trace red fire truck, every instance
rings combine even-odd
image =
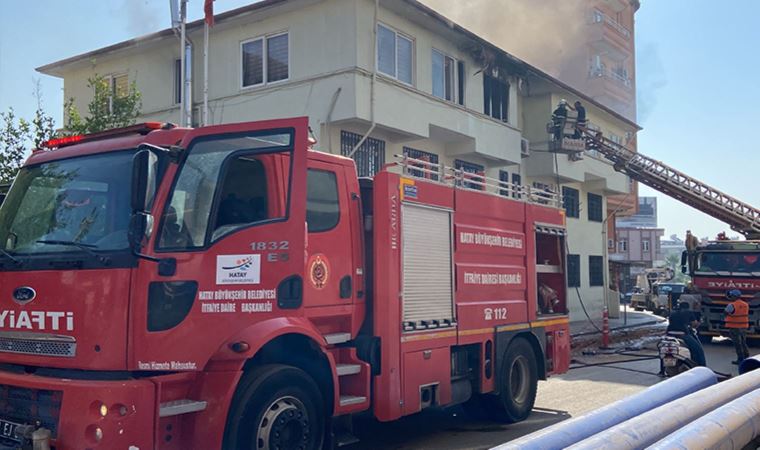
[[[533,406],[538,380],[569,369],[569,339],[563,268],[565,241],[564,217],[554,195],[419,161],[388,165],[372,179],[359,179],[352,159],[311,150],[306,117],[190,129],[152,122],[98,134],[60,138],[33,153],[15,180],[0,211],[0,440],[19,446],[46,442],[56,449],[314,449],[334,444],[333,424],[362,411],[387,422],[428,408],[468,402],[505,421],[525,420]],[[554,295],[539,305],[539,289]]]
[[[760,338],[760,276],[760,241],[754,240],[716,240],[700,245],[691,253],[682,252],[682,265],[684,272],[688,271],[696,291],[700,295],[702,320],[700,327],[700,336],[704,342],[709,342],[713,336],[728,335],[729,331],[725,326],[725,307],[730,302],[726,298],[726,291],[738,288],[742,293],[742,297],[750,306],[750,311],[748,337],[754,340]]]

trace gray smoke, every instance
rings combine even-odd
[[[123,0],[120,6],[115,7],[115,13],[120,15],[127,31],[132,35],[141,35],[156,31],[170,26],[169,2],[165,0],[161,1],[137,0]]]
[[[639,123],[644,124],[647,119],[656,106],[658,91],[668,84],[666,73],[656,45],[651,43],[639,44],[637,51],[637,66],[643,70],[637,71],[637,110]]]
[[[581,58],[581,65],[586,65],[585,46],[578,41],[584,39],[583,31],[588,20],[586,16],[587,4],[581,0],[419,0],[423,3],[495,45],[556,77],[563,78],[563,74]]]

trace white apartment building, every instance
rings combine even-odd
[[[607,196],[627,193],[629,180],[593,154],[576,161],[563,154],[549,153],[546,125],[559,99],[584,102],[590,122],[608,135],[633,137],[640,128],[634,123],[455,24],[415,0],[266,0],[216,16],[210,33],[208,94],[209,100],[209,124],[216,124],[308,115],[320,151],[349,154],[368,132],[369,136],[354,154],[360,176],[371,176],[397,155],[405,154],[520,184],[560,185],[568,200],[569,302],[572,321],[584,319],[575,290],[576,285],[590,314],[600,317],[607,269],[606,240]],[[179,122],[179,42],[173,31],[168,29],[39,67],[41,73],[63,78],[65,98],[73,97],[82,111],[91,97],[86,79],[96,74],[111,76],[115,94],[124,83],[134,81],[143,97],[142,120]],[[193,44],[191,74],[194,123],[199,123],[203,81],[203,24],[199,21],[188,24],[188,35]]]

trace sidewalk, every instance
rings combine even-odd
[[[626,315],[621,305],[620,317],[616,319],[610,318],[609,323],[610,330],[633,328],[648,325],[653,325],[667,321],[666,319],[647,311],[637,312],[629,308]],[[589,321],[585,316],[582,319],[570,322],[570,333],[572,338],[588,335],[599,334],[599,331]],[[593,321],[600,331],[602,328],[602,320],[598,319]]]
[[[610,335],[610,344],[614,345],[629,342],[639,342],[643,339],[647,340],[651,336],[663,334],[667,323],[666,319],[649,312],[637,312],[629,310],[626,315],[622,310],[618,319],[609,319]],[[574,353],[578,353],[590,347],[600,347],[601,341],[602,320],[593,321],[599,329],[598,331],[587,319],[570,322],[571,348]]]

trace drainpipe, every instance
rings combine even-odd
[[[371,81],[370,104],[371,125],[368,130],[359,142],[355,146],[347,156],[350,158],[356,153],[376,127],[375,112],[375,86],[377,78],[377,34],[378,22],[379,0],[375,0],[374,10],[373,31],[373,59],[372,66],[373,68]]]
[[[180,91],[180,126],[185,128],[186,124],[186,43],[186,0],[180,0],[180,61],[181,82]]]
[[[327,134],[328,150],[329,153],[332,153],[332,146],[331,129],[332,115],[338,99],[340,94],[342,91],[342,87],[339,87],[334,94],[331,101],[328,111],[327,117],[325,123],[325,130]]]

